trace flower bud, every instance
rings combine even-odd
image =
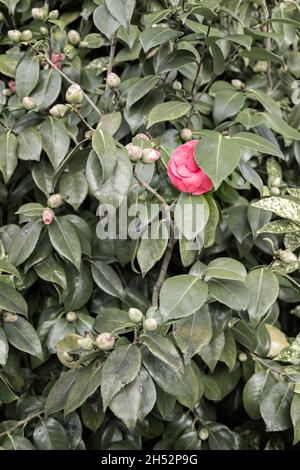
[[[64,200],[61,194],[57,193],[55,194],[53,194],[48,198],[47,203],[48,206],[53,209],[53,208],[57,208],[61,206],[63,204]]]
[[[199,432],[199,434],[198,435],[200,440],[204,441],[208,439],[209,435],[209,430],[206,428],[202,428]]]
[[[245,88],[245,84],[240,80],[238,79],[235,79],[231,80],[231,82],[232,86],[238,90],[241,90]]]
[[[15,314],[7,312],[6,311],[3,315],[3,321],[6,323],[13,323],[17,321],[18,320],[18,316]]]
[[[67,35],[68,41],[70,44],[75,45],[79,45],[81,41],[81,38],[79,33],[75,30],[70,30]]]
[[[149,136],[144,133],[140,133],[135,136],[135,137],[141,140],[148,141],[150,140]]]
[[[145,163],[153,163],[159,159],[160,157],[161,156],[159,151],[155,149],[151,148],[147,148],[143,150],[142,155],[142,162]]]
[[[10,90],[14,93],[16,92],[16,86],[15,81],[11,79],[11,80],[8,81],[8,86]]]
[[[137,162],[138,161],[142,158],[142,154],[143,152],[142,148],[131,143],[129,143],[126,147],[127,150],[131,161],[133,162]]]
[[[120,85],[121,81],[118,75],[112,72],[110,72],[107,76],[106,81],[109,88],[113,90],[118,89]]]
[[[52,53],[51,56],[51,60],[58,69],[61,69],[62,67],[62,63],[61,63],[65,58],[65,54],[63,53],[58,54],[56,53]]]
[[[287,250],[279,250],[279,257],[282,262],[286,264],[289,264],[296,263],[298,260],[297,256],[290,250],[286,249]]]
[[[43,8],[33,8],[31,11],[31,12],[33,19],[41,21],[45,20],[47,15]]]
[[[46,207],[43,212],[43,223],[46,225],[50,225],[52,222],[54,217],[54,213],[53,212],[50,208]]]
[[[21,37],[22,33],[18,30],[9,30],[7,34],[8,34],[9,39],[15,43],[18,43],[21,39]]]
[[[279,187],[281,184],[281,180],[280,176],[271,176],[270,178],[269,176],[268,183],[269,181],[269,186],[274,187]]]
[[[87,139],[92,139],[93,133],[93,131],[89,130],[85,132],[84,137]]]
[[[63,50],[67,58],[72,59],[75,57],[76,53],[76,49],[70,44],[66,44]]]
[[[43,26],[40,28],[40,33],[45,36],[47,36],[49,32],[47,28]]]
[[[79,339],[78,339],[77,343],[80,348],[86,351],[90,351],[93,349],[94,345],[93,341],[91,337],[83,337]]]
[[[25,97],[24,97],[22,101],[23,107],[27,110],[31,110],[35,108],[36,107],[36,103],[35,102],[31,97],[27,96]]]
[[[33,36],[33,35],[31,31],[32,30],[24,30],[21,34],[21,41],[28,42],[32,40]]]
[[[58,118],[63,118],[66,114],[68,110],[68,106],[67,106],[63,104],[56,104],[51,108],[49,112],[53,117]]]
[[[83,91],[80,86],[81,85],[76,84],[72,84],[68,89],[66,93],[66,101],[72,104],[78,104],[82,103],[83,99]]]
[[[285,348],[289,346],[289,344],[284,333],[277,328],[270,324],[265,324],[265,326],[269,334],[269,335],[271,342],[271,346],[269,351],[267,355],[267,357],[272,358],[276,356]]]
[[[73,362],[73,358],[72,357],[68,352],[64,351],[62,354],[62,358],[67,362]]]
[[[238,356],[239,361],[242,362],[246,362],[248,358],[247,354],[243,352],[240,352]]]
[[[7,96],[8,97],[12,95],[12,91],[8,88],[6,88],[2,90],[2,92],[3,96]]]
[[[59,17],[59,11],[57,10],[53,10],[49,12],[48,18],[51,20],[57,20]]]
[[[273,196],[279,196],[280,194],[280,189],[276,186],[271,186],[270,189],[270,195]]]
[[[192,140],[192,131],[190,129],[186,128],[185,128],[181,130],[180,135],[181,139],[185,142],[187,142],[191,140]]]
[[[137,324],[141,322],[143,318],[144,317],[142,312],[138,309],[136,308],[130,308],[128,312],[129,318],[133,323],[137,323]]]
[[[148,318],[144,320],[143,324],[144,330],[149,331],[153,331],[157,329],[158,325],[157,320],[153,318]]]
[[[95,340],[95,344],[97,348],[104,351],[112,349],[114,345],[115,341],[115,337],[108,333],[105,332],[98,335]]]
[[[181,90],[182,89],[182,85],[181,82],[180,82],[177,80],[175,80],[172,85],[172,88],[177,91]]]
[[[268,68],[268,62],[266,61],[258,61],[253,68],[254,71],[257,72],[266,72]]]
[[[76,321],[77,317],[76,313],[72,311],[71,311],[67,313],[66,316],[66,320],[71,323],[72,322]]]
[[[0,22],[3,22],[5,19],[5,17],[3,13],[1,11],[0,14]]]

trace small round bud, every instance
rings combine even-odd
[[[66,320],[71,323],[76,321],[77,317],[76,313],[72,311],[71,311],[67,313],[66,316]]]
[[[192,131],[190,130],[191,129],[185,128],[181,130],[180,135],[181,139],[185,142],[189,142],[188,141],[192,140]]]
[[[75,45],[79,45],[81,41],[81,38],[79,33],[75,30],[70,30],[67,35],[68,41],[70,44]]]
[[[85,132],[84,137],[87,139],[92,139],[93,133],[93,131],[89,130]]]
[[[144,133],[140,133],[135,136],[135,137],[141,140],[148,141],[150,140],[149,136]]]
[[[13,323],[17,321],[18,320],[18,316],[15,314],[7,312],[6,311],[3,315],[3,321],[6,323]]]
[[[239,361],[242,362],[246,362],[248,358],[247,354],[243,352],[240,352],[238,356]]]
[[[54,53],[52,53],[51,56],[51,60],[58,69],[61,69],[62,67],[62,63],[61,63],[65,58],[65,54],[63,53],[58,53],[60,54]]]
[[[64,351],[62,354],[62,358],[67,362],[73,362],[73,358],[72,357],[68,352]]]
[[[93,349],[94,345],[92,338],[88,337],[85,337],[78,339],[77,343],[80,348],[86,351],[90,351]]]
[[[41,21],[45,20],[47,15],[43,8],[33,8],[31,11],[31,12],[33,19]]]
[[[63,49],[64,53],[69,59],[73,59],[75,57],[76,53],[76,49],[70,44],[66,44]]]
[[[66,93],[66,101],[69,103],[74,104],[78,104],[82,103],[83,99],[83,91],[80,86],[81,85],[76,84],[72,84],[68,89]]]
[[[136,162],[140,160],[142,158],[142,154],[143,152],[142,148],[131,143],[130,143],[126,145],[126,148],[128,152],[130,159],[132,162]]]
[[[279,196],[280,194],[280,189],[276,186],[271,186],[270,189],[270,195],[273,196]]]
[[[67,106],[63,104],[56,104],[51,108],[49,112],[53,117],[58,118],[63,118],[66,114],[68,110],[68,106]]]
[[[241,90],[245,88],[245,84],[240,80],[238,79],[235,79],[231,80],[231,82],[232,86],[238,90]]]
[[[269,185],[273,187],[279,187],[281,184],[281,178],[278,176],[271,176],[273,177],[269,177]]]
[[[54,216],[54,214],[51,208],[46,207],[43,212],[43,222],[45,225],[49,225],[52,223]]]
[[[286,249],[287,250],[279,250],[279,257],[282,262],[286,264],[289,264],[296,263],[298,260],[297,256],[290,250]]]
[[[22,33],[18,30],[9,30],[7,34],[8,34],[9,39],[15,43],[18,43],[21,39],[21,37]]]
[[[143,314],[139,309],[135,308],[130,308],[128,312],[129,318],[133,323],[141,323],[142,319],[144,318]]]
[[[113,90],[118,89],[120,85],[121,81],[118,75],[112,72],[110,72],[107,76],[106,80],[107,82],[108,87]]]
[[[145,163],[153,163],[157,161],[160,157],[161,156],[159,151],[155,149],[151,148],[147,148],[143,150],[142,155],[142,162]]]
[[[5,17],[3,13],[1,11],[0,14],[0,22],[3,22],[5,19]]]
[[[53,209],[53,208],[57,208],[61,206],[63,204],[64,200],[61,194],[57,193],[55,194],[53,194],[48,198],[47,203],[48,206]]]
[[[209,430],[206,428],[202,428],[199,432],[199,434],[198,435],[200,440],[204,441],[208,439],[209,435]]]
[[[258,61],[253,68],[254,71],[257,72],[266,72],[268,68],[268,62],[266,61]]]
[[[35,102],[31,97],[27,96],[23,98],[22,103],[23,107],[27,110],[31,110],[35,108],[36,107],[36,103]]]
[[[97,348],[104,351],[112,349],[114,345],[115,341],[115,337],[113,336],[109,333],[103,332],[96,337],[95,342],[94,342]]]
[[[51,20],[57,20],[59,17],[59,11],[57,10],[53,10],[49,12],[48,18]]]
[[[153,331],[157,329],[158,325],[157,320],[153,318],[148,318],[144,320],[143,324],[144,330],[149,331]]]
[[[47,36],[49,32],[47,28],[43,26],[40,28],[40,33],[45,36]]]
[[[11,80],[8,81],[8,86],[9,88],[12,92],[13,93],[17,92],[16,91],[16,86],[15,81],[11,79]]]
[[[182,85],[181,82],[180,82],[177,80],[175,80],[172,85],[172,88],[177,91],[181,90],[182,89]]]
[[[8,97],[12,95],[14,93],[10,90],[12,89],[7,88],[5,89],[3,89],[2,92],[3,95]]]
[[[28,42],[32,40],[33,36],[33,35],[31,31],[32,30],[24,30],[21,34],[21,41]]]

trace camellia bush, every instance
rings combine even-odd
[[[5,449],[89,449],[232,450],[298,449],[300,438],[300,279],[299,272],[300,222],[300,58],[299,46],[300,10],[299,1],[229,0],[93,0],[76,1],[0,0],[0,382],[0,448]]]

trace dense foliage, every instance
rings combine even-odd
[[[0,0],[0,172],[0,447],[6,449],[254,449],[286,449],[300,447],[300,289],[299,262],[300,234],[300,58],[299,45],[300,1],[230,0],[51,0],[45,5],[37,0]],[[201,170],[193,187],[195,167],[178,161],[169,180],[168,161],[177,147],[194,139],[194,159]],[[116,236],[103,236],[108,226],[118,227]],[[127,222],[131,236],[117,236]],[[201,182],[203,171],[207,177],[205,188]],[[154,226],[156,236],[146,236]]]

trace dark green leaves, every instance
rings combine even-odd
[[[92,273],[94,280],[99,287],[104,291],[113,296],[123,298],[125,294],[121,281],[118,276],[115,272],[110,266],[103,262],[99,260],[95,261],[92,261],[91,268]]]
[[[249,291],[250,297],[250,303],[248,307],[249,315],[253,322],[257,323],[268,310],[271,306],[276,300],[279,292],[279,286],[278,281],[275,275],[271,271],[266,268],[261,268],[253,270],[249,273],[248,277],[247,286]]]
[[[281,431],[289,428],[292,424],[290,416],[290,409],[293,392],[290,385],[287,383],[277,383],[266,393],[261,403],[260,408],[261,414],[265,422],[267,430],[271,432],[277,431]]]
[[[98,182],[100,183],[106,180],[112,173],[116,165],[117,159],[115,142],[109,133],[100,129],[96,129],[93,134],[92,143],[93,149],[98,156],[102,171],[102,179]]]
[[[42,228],[42,221],[38,222],[30,222],[23,226],[18,235],[14,239],[10,247],[9,256],[8,255],[9,262],[16,266],[18,266],[24,262],[32,253],[35,248],[39,238]]]
[[[9,343],[17,349],[23,351],[32,355],[42,360],[43,356],[40,340],[34,328],[29,322],[22,318],[18,317],[17,321],[13,323],[9,323],[5,324],[4,329]]]
[[[81,260],[81,246],[76,232],[71,223],[65,219],[57,217],[52,223],[49,227],[49,236],[51,243],[56,251],[64,258],[68,259],[79,271]]]
[[[0,279],[0,308],[8,311],[14,313],[20,314],[26,316],[27,314],[27,305],[22,295],[16,290],[7,283]]]
[[[0,170],[3,176],[5,184],[9,181],[14,172],[17,165],[17,138],[10,132],[8,132],[0,135]]]
[[[149,127],[156,123],[165,121],[169,121],[177,119],[185,115],[189,112],[190,108],[190,104],[189,103],[174,101],[170,101],[165,103],[156,105],[151,111],[149,115],[148,126]]]
[[[148,52],[152,48],[159,45],[163,44],[174,39],[178,37],[182,34],[180,31],[173,30],[168,28],[158,27],[149,28],[144,30],[140,36],[140,41],[142,45],[145,52]]]
[[[66,128],[62,121],[54,118],[50,117],[41,125],[40,130],[41,135],[42,139],[42,145],[50,160],[55,170],[62,161],[66,155],[68,151],[70,143],[70,138]]]
[[[29,96],[38,83],[40,66],[39,65],[39,61],[35,54],[29,52],[25,54],[19,63],[16,70],[16,89],[18,95],[21,99],[26,96]]]

